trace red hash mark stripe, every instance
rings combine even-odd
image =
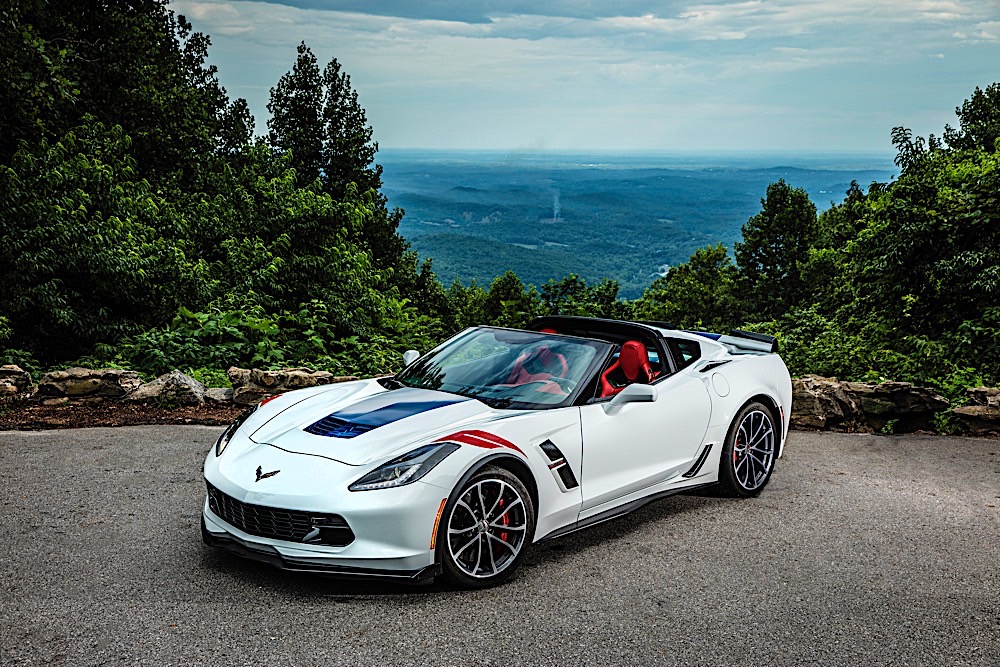
[[[512,449],[524,455],[523,451],[513,443],[505,439],[490,433],[479,430],[469,430],[457,432],[452,434],[438,439],[438,442],[453,442],[480,447],[488,449],[501,448],[507,448]]]

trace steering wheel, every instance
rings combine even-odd
[[[568,394],[571,393],[577,384],[577,382],[568,378],[557,376],[552,376],[547,380],[555,383]]]
[[[504,387],[501,391],[497,392],[497,395],[502,396],[512,393],[523,391],[528,387],[532,385],[539,385],[543,386],[551,382],[557,385],[561,389],[567,392],[567,396],[569,392],[558,380],[571,383],[575,387],[575,383],[564,378],[559,378],[551,377],[543,380],[534,380],[517,385],[508,387]],[[532,391],[541,391],[541,387],[535,387]]]

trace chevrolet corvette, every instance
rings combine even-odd
[[[511,577],[533,543],[557,537],[615,517],[669,495],[704,487],[736,499],[755,496],[764,489],[782,452],[789,425],[792,383],[772,337],[738,331],[725,335],[676,330],[665,322],[631,322],[553,315],[536,319],[524,330],[484,326],[468,328],[422,356],[408,352],[405,368],[394,376],[296,390],[263,400],[228,426],[206,457],[202,533],[205,543],[287,570],[417,582],[442,575],[458,586],[474,588],[499,584]]]

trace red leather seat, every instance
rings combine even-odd
[[[614,396],[630,384],[637,382],[648,383],[656,376],[649,363],[646,347],[640,342],[633,339],[624,343],[617,359],[601,376],[601,397],[607,397]],[[622,374],[627,382],[619,387],[612,383],[609,377],[617,373]]]
[[[516,361],[512,370],[507,380],[507,384],[516,385],[546,380],[552,377],[565,377],[568,371],[568,366],[565,356],[559,353],[554,353],[544,344],[529,353],[522,353]]]

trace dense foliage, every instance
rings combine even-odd
[[[720,329],[740,325],[777,335],[783,344],[785,360],[794,374],[814,373],[852,379],[890,378],[929,384],[955,398],[963,387],[1000,381],[1000,118],[1000,84],[993,84],[956,109],[959,128],[946,127],[944,140],[915,138],[907,128],[894,128],[892,136],[902,174],[892,183],[872,183],[866,193],[854,182],[843,201],[818,216],[805,193],[780,181],[769,187],[760,211],[743,226],[743,241],[735,246],[735,267],[722,247],[705,248],[652,284],[638,303],[643,316],[670,319],[683,326]]]
[[[209,41],[158,0],[91,5],[30,0],[0,9],[0,105],[4,126],[0,142],[0,361],[15,361],[35,370],[76,362],[127,365],[153,375],[167,370],[304,364],[349,374],[393,371],[405,348],[425,349],[451,332],[480,322],[516,326],[544,313],[669,320],[682,327],[722,330],[741,325],[778,335],[793,374],[817,373],[855,379],[884,377],[928,383],[953,395],[971,383],[1000,381],[1000,84],[978,89],[957,111],[959,124],[925,140],[900,127],[892,131],[901,173],[895,182],[850,187],[843,202],[820,214],[804,190],[782,180],[770,185],[731,253],[723,244],[704,247],[651,283],[639,300],[620,300],[616,281],[587,282],[574,275],[534,287],[509,271],[487,285],[440,284],[429,262],[421,266],[397,230],[403,212],[387,208],[372,131],[350,79],[335,59],[323,68],[303,43],[289,72],[272,87],[267,138],[253,139],[253,121],[243,100],[230,100],[206,59]]]

